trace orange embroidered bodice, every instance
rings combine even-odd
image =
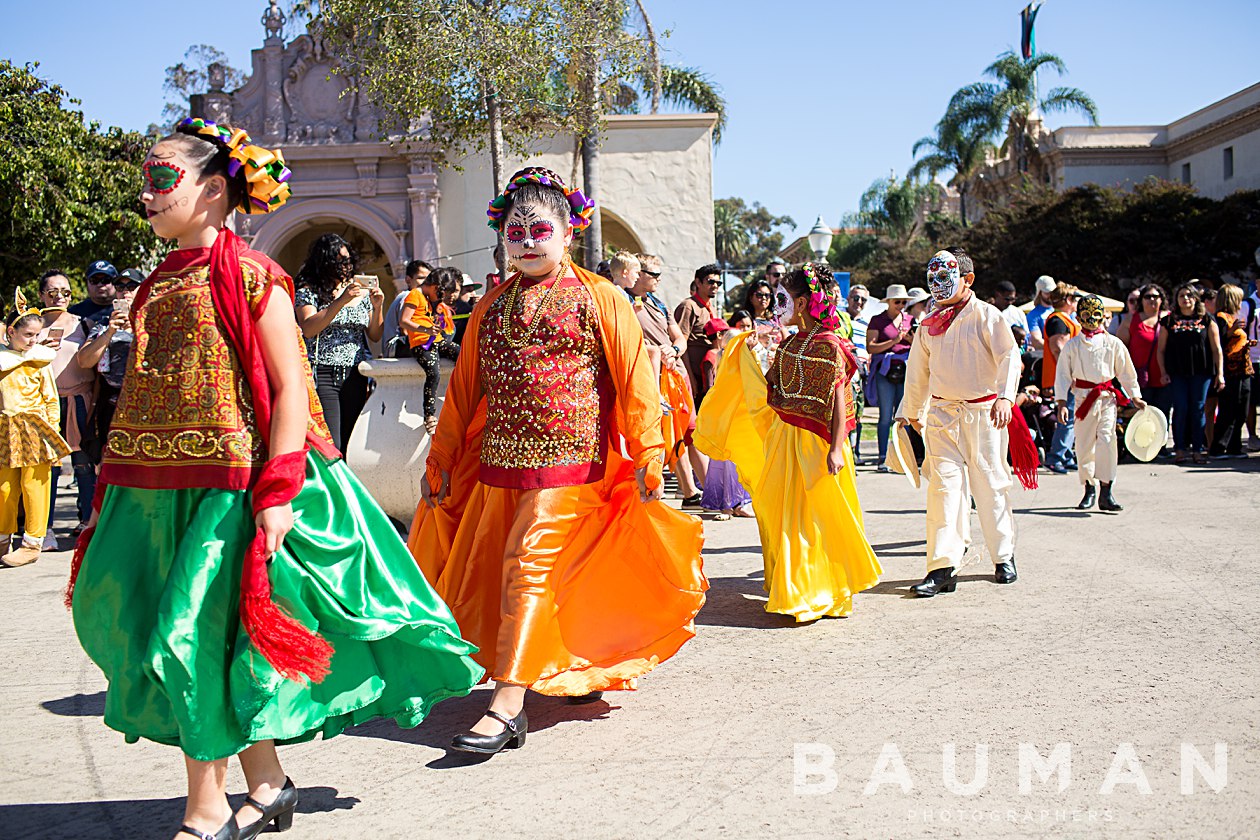
[[[768,380],[767,403],[784,421],[817,434],[830,444],[835,390],[848,384],[856,366],[836,335],[829,331],[820,331],[811,339],[804,332],[791,336],[779,346]],[[854,422],[854,407],[851,390],[845,388],[846,431]]]
[[[117,408],[102,457],[102,478],[109,484],[147,488],[194,487],[245,489],[268,456],[258,428],[251,391],[239,359],[212,304],[208,266],[209,248],[174,253],[149,277],[150,288],[141,308],[132,311],[135,339]],[[249,252],[241,264],[248,304],[256,313],[274,284],[291,297],[291,281],[279,266],[258,252]],[[316,394],[299,332],[294,337],[307,378],[312,431],[323,441],[330,438]]]
[[[599,318],[591,296],[579,280],[570,276],[549,296],[550,284],[523,279],[518,294],[504,293],[491,302],[482,320],[478,341],[481,364],[481,384],[488,408],[482,443],[480,480],[486,485],[522,489],[581,485],[601,479],[606,465],[609,434],[608,418],[615,397],[599,333]]]

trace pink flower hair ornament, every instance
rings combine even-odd
[[[541,167],[526,167],[512,176],[504,190],[489,203],[487,211],[488,226],[497,231],[502,231],[510,194],[528,183],[536,183],[542,186],[558,189],[564,194],[570,206],[570,223],[573,227],[575,237],[581,234],[591,223],[595,210],[595,203],[584,195],[579,189],[567,187],[561,177],[551,170]]]
[[[809,314],[825,328],[829,330],[834,330],[840,326],[836,296],[827,293],[816,266],[810,262],[802,266],[802,271],[807,281],[810,292],[808,308]]]

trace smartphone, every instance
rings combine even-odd
[[[113,310],[116,314],[120,312],[125,315],[129,315],[131,304],[131,300],[127,299],[115,299],[113,302]]]
[[[376,275],[354,275],[352,281],[364,288],[371,289],[376,289],[380,287],[379,277]]]
[[[47,342],[52,343],[61,341],[65,329],[58,327],[48,329]]]

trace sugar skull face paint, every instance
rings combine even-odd
[[[774,291],[773,304],[773,310],[776,317],[781,324],[786,324],[794,318],[795,314],[795,302],[791,294],[781,285]]]
[[[518,202],[513,204],[503,228],[508,260],[519,268],[529,277],[544,277],[556,269],[562,258],[572,234],[558,235],[566,231],[563,220],[552,218],[544,207],[534,204]]]
[[[961,277],[957,258],[951,253],[943,250],[936,253],[928,262],[926,274],[926,278],[930,293],[936,301],[942,302],[952,299],[958,292],[961,286]]]
[[[185,174],[183,169],[171,163],[149,161],[142,165],[148,191],[154,194],[167,194],[175,190],[181,182]]]
[[[1076,311],[1078,323],[1086,330],[1093,331],[1101,328],[1106,318],[1106,311],[1102,300],[1095,294],[1082,299],[1078,302]]]

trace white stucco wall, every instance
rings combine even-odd
[[[661,255],[666,264],[661,286],[662,297],[671,304],[685,297],[695,268],[715,260],[712,197],[711,115],[687,115],[610,116],[600,158],[601,188],[600,204],[628,226],[649,252]],[[486,225],[485,206],[497,191],[492,185],[488,154],[476,154],[462,161],[463,172],[447,169],[439,175],[442,256],[475,251],[448,260],[479,280],[492,269],[491,251],[496,237]],[[564,135],[535,144],[536,152],[526,158],[511,158],[506,175],[527,163],[547,166],[568,180],[573,168],[573,140]]]
[[[1260,130],[1223,142],[1189,156],[1172,159],[1168,168],[1168,179],[1180,180],[1182,176],[1182,166],[1188,162],[1191,167],[1191,179],[1200,194],[1216,199],[1220,199],[1239,189],[1260,189]],[[1224,175],[1224,151],[1227,147],[1233,149],[1233,177],[1226,179]]]

